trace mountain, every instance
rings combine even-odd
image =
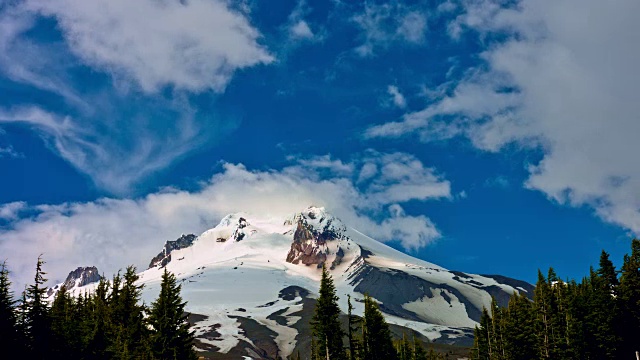
[[[227,359],[251,358],[256,359],[284,358],[298,350],[304,351],[309,345],[309,320],[312,315],[319,284],[322,264],[326,264],[334,279],[341,308],[346,312],[348,295],[352,296],[355,314],[363,314],[363,293],[376,299],[395,333],[409,332],[425,341],[447,344],[468,345],[472,342],[473,329],[479,320],[483,307],[489,307],[492,295],[504,306],[510,295],[517,291],[531,296],[534,288],[528,283],[497,275],[475,275],[446,269],[395,250],[351,228],[322,208],[312,207],[285,219],[241,213],[228,215],[215,227],[198,236],[184,235],[176,241],[168,241],[158,255],[153,258],[148,269],[140,273],[140,282],[144,284],[143,299],[149,305],[157,296],[164,267],[175,274],[182,283],[182,296],[188,302],[187,309],[196,330],[199,353],[206,358]],[[77,293],[95,288],[95,283],[72,288]]]

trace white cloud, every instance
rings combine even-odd
[[[305,0],[299,0],[289,16],[285,28],[288,37],[289,47],[297,43],[304,41],[314,42],[321,41],[325,38],[325,30],[320,28],[316,28],[316,31],[312,30],[310,23],[305,18],[311,11]],[[288,46],[285,46],[283,50],[288,50]]]
[[[0,219],[7,220],[12,220],[17,219],[20,212],[27,208],[27,202],[18,201],[0,205]]]
[[[96,185],[115,194],[129,194],[140,181],[193,150],[211,143],[237,126],[237,119],[222,116],[213,109],[205,113],[199,112],[189,100],[191,92],[209,90],[222,91],[236,70],[274,60],[258,42],[261,35],[250,23],[246,15],[231,8],[231,4],[219,0],[167,1],[144,0],[133,3],[122,0],[81,1],[77,0],[19,0],[0,8],[0,72],[12,80],[61,97],[64,110],[57,107],[55,111],[38,104],[14,103],[10,107],[0,108],[0,121],[27,124],[40,132],[54,151],[80,171],[90,176]],[[62,34],[63,41],[44,42],[33,36],[31,31],[42,15],[54,19]],[[81,82],[74,76],[83,63],[97,70],[97,81],[90,87],[77,87]],[[112,75],[114,81],[102,80],[101,71]]]
[[[364,9],[363,13],[356,15],[352,19],[360,28],[364,42],[354,50],[361,56],[369,56],[374,55],[376,48],[385,49],[393,43],[398,42],[415,45],[424,43],[427,26],[427,20],[425,14],[419,11],[415,11],[404,5],[397,2],[395,3],[377,5],[366,3]]]
[[[419,113],[407,114],[403,120],[368,129],[367,136],[398,136],[415,132],[424,140],[462,135],[469,137],[477,148],[489,151],[501,151],[508,143],[516,143],[523,147],[541,149],[544,155],[540,162],[529,167],[530,175],[525,186],[542,192],[555,201],[574,206],[591,206],[602,219],[620,225],[640,236],[640,158],[636,154],[637,137],[640,132],[640,72],[636,69],[640,59],[640,48],[635,46],[640,27],[635,15],[640,11],[640,2],[633,0],[606,2],[594,0],[549,0],[523,1],[511,8],[504,8],[501,1],[462,1],[465,12],[452,22],[452,35],[457,37],[475,32],[486,38],[497,33],[507,40],[492,45],[481,55],[485,63],[457,85],[452,95],[440,99]]]
[[[392,100],[395,106],[399,108],[405,108],[407,104],[406,101],[405,97],[403,95],[399,90],[397,86],[393,85],[389,85],[387,89],[387,93],[392,97]]]
[[[223,91],[235,70],[273,61],[272,57],[258,42],[260,34],[249,22],[245,16],[229,8],[224,1],[214,0],[168,1],[140,0],[132,3],[126,0],[26,0],[20,5],[26,10],[56,19],[72,52],[88,65],[111,73],[118,79],[133,79],[146,92],[155,92],[166,86],[192,91],[212,90]]]
[[[77,266],[93,264],[107,274],[132,263],[143,267],[157,253],[165,240],[171,240],[187,232],[199,233],[215,225],[225,214],[241,211],[278,216],[284,216],[301,210],[312,204],[325,207],[349,225],[381,241],[400,241],[405,248],[412,249],[424,246],[441,235],[434,224],[424,215],[412,216],[404,212],[400,204],[410,200],[426,200],[450,197],[449,184],[408,154],[380,154],[372,151],[351,163],[355,170],[367,164],[376,163],[381,170],[371,175],[363,187],[356,186],[353,176],[334,174],[321,174],[308,164],[302,165],[295,164],[280,171],[250,171],[242,165],[224,164],[223,171],[215,175],[199,191],[189,192],[174,189],[148,195],[140,199],[103,199],[86,203],[67,203],[60,205],[45,205],[29,208],[30,212],[39,213],[31,217],[12,221],[7,229],[0,229],[0,253],[7,257],[18,285],[30,282],[35,259],[42,252],[47,263],[46,268],[51,278],[60,280],[71,269]],[[16,208],[24,210],[24,204],[7,204],[2,209]],[[15,210],[6,210],[6,214],[16,214]]]
[[[290,26],[290,34],[293,39],[313,39],[314,35],[309,26],[307,22],[303,20],[299,20]]]

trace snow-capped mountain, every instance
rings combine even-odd
[[[343,311],[347,311],[347,295],[352,296],[355,314],[362,314],[364,309],[362,300],[365,293],[376,299],[394,331],[413,331],[425,340],[454,344],[468,344],[483,307],[489,307],[492,295],[503,305],[514,291],[531,294],[532,286],[528,283],[500,276],[477,275],[448,270],[432,263],[417,259],[389,247],[348,226],[322,208],[311,207],[286,219],[265,217],[241,213],[228,215],[215,227],[198,236],[184,235],[176,241],[168,241],[160,254],[153,258],[148,269],[140,273],[140,282],[145,284],[143,299],[150,304],[159,292],[160,279],[165,266],[182,281],[182,296],[188,303],[187,308],[197,331],[198,347],[203,356],[214,358],[284,358],[297,349],[307,348],[310,317],[319,285],[322,263],[332,274]],[[91,291],[95,284],[73,287],[72,292]]]

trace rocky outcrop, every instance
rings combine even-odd
[[[313,228],[308,225],[303,219],[300,219],[297,224],[292,244],[289,252],[287,255],[286,261],[293,264],[301,263],[305,265],[315,265],[320,266],[327,260],[327,250],[326,245],[327,237],[315,234]]]
[[[246,235],[244,229],[249,225],[245,218],[241,217],[238,219],[238,223],[232,235],[232,237],[234,241],[240,241],[244,239]]]
[[[183,235],[176,240],[172,241],[167,241],[164,246],[161,252],[152,259],[149,265],[149,269],[155,266],[163,267],[171,261],[171,252],[175,250],[186,248],[192,245],[197,237],[193,234]]]
[[[80,287],[84,286],[100,281],[102,278],[99,273],[97,268],[94,265],[89,267],[79,267],[69,273],[66,279],[63,283],[55,285],[47,290],[47,296],[51,296],[56,294],[60,289],[63,285],[68,291],[76,287]]]

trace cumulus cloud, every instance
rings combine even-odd
[[[43,252],[51,278],[60,280],[72,267],[93,264],[107,274],[132,263],[144,267],[165,241],[175,239],[182,233],[199,233],[214,226],[226,214],[239,211],[277,216],[285,216],[304,209],[310,205],[324,206],[347,224],[381,241],[400,241],[405,248],[412,249],[424,246],[441,235],[436,227],[426,216],[406,214],[401,205],[405,201],[450,198],[450,184],[411,155],[401,153],[381,154],[372,151],[350,162],[353,172],[322,173],[316,169],[323,168],[322,162],[299,162],[280,170],[252,171],[240,164],[223,164],[223,170],[215,175],[198,190],[191,192],[174,189],[151,194],[139,199],[102,199],[92,202],[34,206],[27,209],[32,217],[18,219],[15,214],[26,209],[26,205],[22,203],[7,204],[0,208],[0,214],[11,222],[0,231],[0,253],[7,257],[18,284],[27,283],[32,276],[33,264],[39,254]],[[367,164],[376,164],[377,171],[371,171],[365,183],[357,186],[355,178]]]
[[[93,1],[71,0],[24,0],[23,7],[33,13],[55,18],[71,50],[88,65],[110,72],[117,78],[134,79],[146,92],[154,92],[166,86],[193,91],[211,89],[222,92],[235,70],[263,63],[271,63],[274,59],[258,42],[260,34],[249,22],[245,16],[229,8],[225,1],[216,0],[168,1],[142,0],[133,3],[125,0],[101,0]]]
[[[590,205],[601,218],[640,234],[640,158],[636,156],[635,145],[640,129],[640,72],[636,71],[640,58],[640,50],[635,44],[640,27],[633,14],[640,12],[640,2],[629,0],[605,3],[594,0],[552,0],[524,1],[507,8],[502,1],[461,1],[462,12],[451,23],[450,30],[453,37],[478,35],[486,39],[497,38],[481,56],[482,64],[459,82],[450,94],[439,99],[420,112],[407,114],[402,120],[374,127],[367,131],[367,136],[384,137],[418,134],[422,140],[427,141],[461,135],[468,137],[477,148],[489,151],[501,151],[507,144],[517,143],[520,147],[542,149],[543,157],[539,163],[530,165],[526,187],[544,192],[553,201],[574,206]]]
[[[20,213],[28,207],[26,202],[19,201],[17,202],[13,202],[1,205],[0,206],[0,219],[5,220],[13,220],[17,219]]]
[[[424,43],[427,26],[427,19],[425,14],[420,11],[413,9],[398,2],[386,4],[374,4],[366,3],[363,12],[351,18],[360,29],[363,43],[354,50],[361,56],[370,56],[375,54],[376,49],[385,49],[394,42],[417,45]]]

